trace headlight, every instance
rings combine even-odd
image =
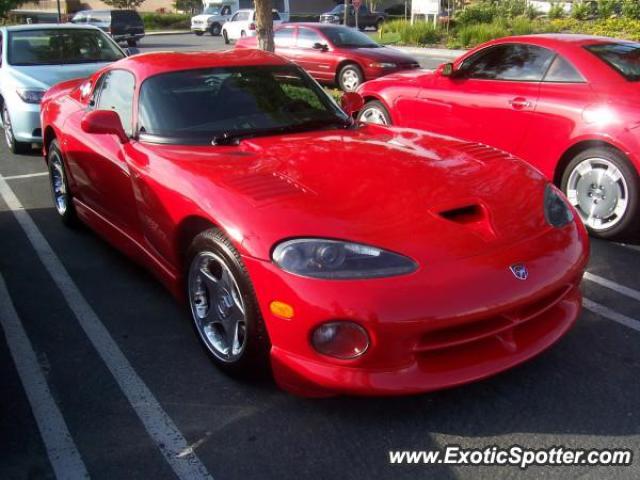
[[[556,188],[550,184],[548,184],[545,190],[544,201],[545,218],[549,224],[557,228],[562,227],[570,223],[574,220],[574,216],[566,200]]]
[[[375,68],[388,69],[397,67],[397,64],[393,63],[374,63],[370,64],[370,67]]]
[[[291,273],[307,277],[330,279],[352,279],[386,277],[410,273],[417,269],[417,264],[409,258],[371,246],[341,241],[308,238],[285,241],[277,245],[272,254],[273,261],[282,269]]]
[[[18,88],[17,91],[18,96],[25,102],[31,104],[39,104],[44,96],[45,92],[44,90],[36,89],[32,89]]]

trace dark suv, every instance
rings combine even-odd
[[[143,22],[138,12],[131,10],[86,10],[77,12],[71,20],[73,24],[88,24],[96,26],[111,35],[114,40],[118,42],[125,42],[130,46],[136,46],[137,43],[145,34]]]

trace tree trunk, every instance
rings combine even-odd
[[[258,44],[260,49],[272,52],[275,50],[274,39],[273,25],[272,0],[255,0],[256,16],[256,25],[258,37]]]

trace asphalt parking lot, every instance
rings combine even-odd
[[[572,331],[550,350],[522,366],[482,382],[450,390],[405,398],[361,398],[301,399],[282,392],[270,382],[255,384],[235,381],[216,370],[199,345],[185,307],[177,303],[149,274],[136,266],[87,229],[67,229],[60,224],[52,205],[44,163],[40,155],[12,156],[2,144],[0,148],[0,315],[3,334],[0,339],[0,479],[56,478],[51,458],[66,459],[67,478],[126,479],[213,478],[217,480],[248,479],[493,478],[640,478],[640,238],[635,246],[593,241],[589,274],[583,284],[587,307]],[[632,448],[635,462],[630,467],[532,467],[524,471],[514,467],[463,467],[389,464],[388,450],[431,450],[452,444],[471,447],[523,445],[535,449],[560,445],[577,448]],[[219,42],[208,36],[180,35],[143,39],[142,49],[201,49],[199,42]],[[33,411],[29,405],[34,398],[54,400]],[[47,452],[43,438],[53,439],[59,449]]]

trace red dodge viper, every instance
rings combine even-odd
[[[153,271],[175,295],[187,299],[197,334],[214,361],[223,369],[240,374],[270,367],[279,385],[301,395],[360,394],[408,394],[453,386],[485,377],[526,361],[558,340],[575,323],[582,299],[578,288],[588,256],[587,233],[565,198],[542,175],[514,157],[483,145],[391,127],[355,125],[350,115],[362,106],[362,99],[355,93],[345,95],[341,109],[302,69],[274,55],[252,50],[238,50],[228,53],[154,53],[130,57],[106,67],[88,79],[61,83],[47,92],[42,104],[44,147],[56,211],[66,224],[81,220],[121,250]]]

